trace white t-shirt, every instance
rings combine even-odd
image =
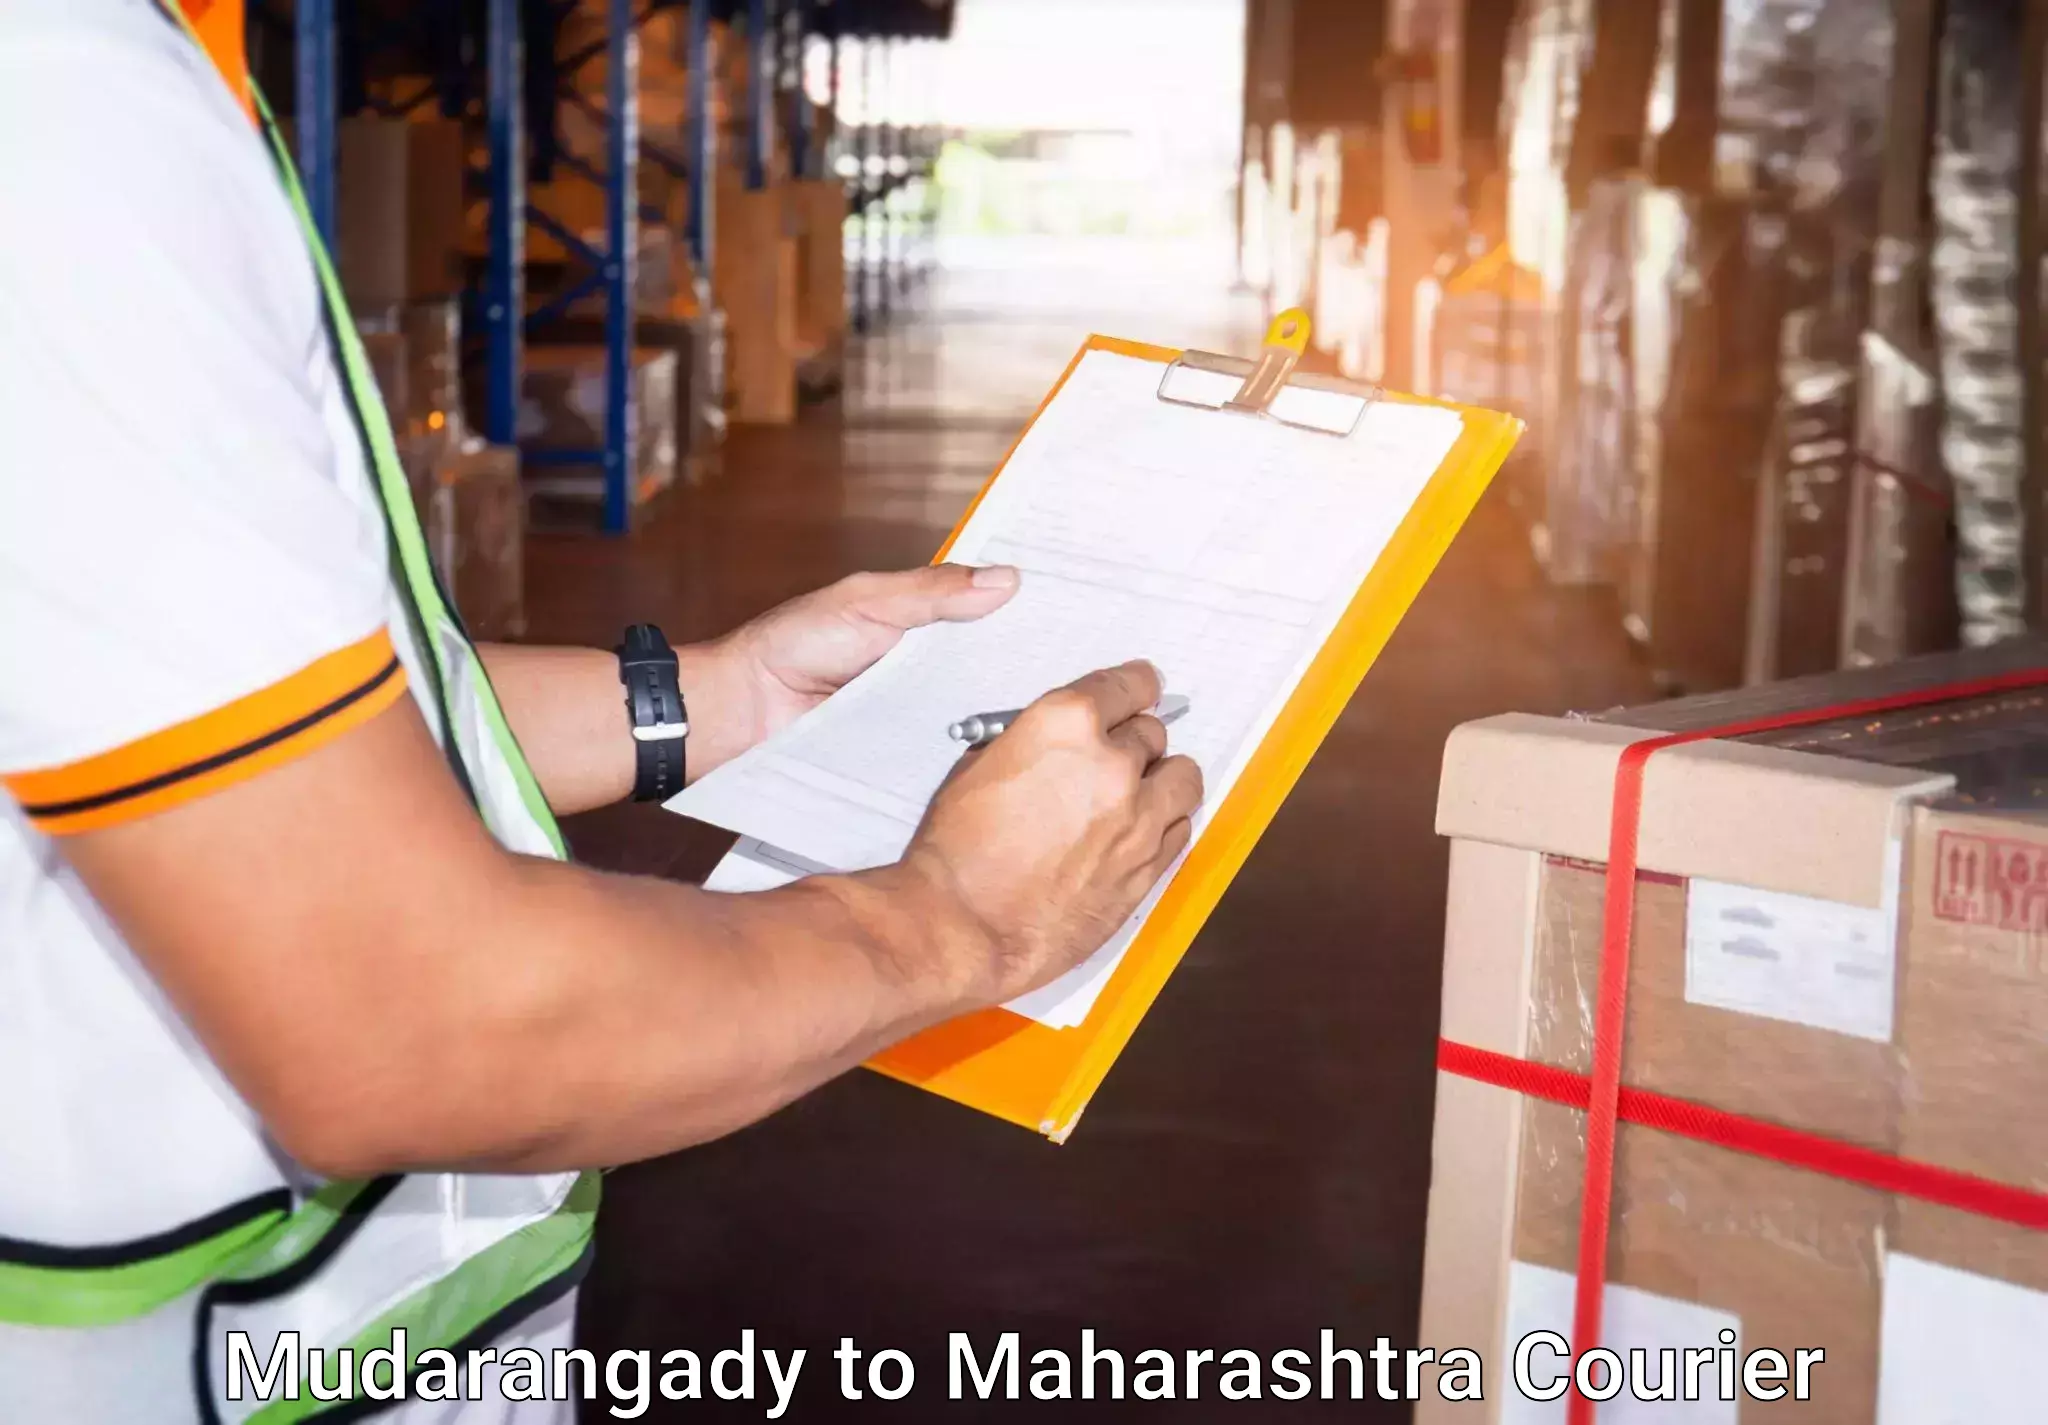
[[[0,874],[0,1262],[12,1242],[95,1249],[158,1235],[297,1179],[247,1106],[209,1061],[65,861],[64,836],[173,807],[306,753],[423,687],[346,391],[330,354],[315,271],[265,145],[205,54],[147,0],[3,0],[0,12],[0,450]],[[90,1367],[146,1400],[164,1370],[189,1397],[189,1363],[99,1356]],[[9,1407],[20,1378],[0,1363],[0,1419],[49,1418]],[[0,1362],[20,1366],[24,1328],[0,1326]],[[176,1419],[163,1399],[138,1419]],[[47,1332],[52,1360],[70,1349]]]
[[[406,687],[389,637],[393,598],[384,531],[325,334],[315,276],[295,219],[261,141],[204,54],[146,0],[9,0],[0,7],[0,186],[9,214],[0,259],[0,776],[10,795],[0,806],[0,1235],[42,1242],[116,1242],[164,1231],[223,1205],[217,1173],[190,1171],[190,1121],[137,1122],[118,1110],[121,1085],[168,1067],[128,1058],[174,1052],[165,1037],[131,1032],[139,1019],[175,1021],[62,858],[63,834],[150,813],[260,771],[381,710]],[[72,1172],[14,1170],[12,1154],[62,1143]],[[248,1191],[275,1185],[275,1169],[251,1140]],[[189,1109],[248,1119],[248,1109],[223,1084],[216,1103]],[[49,1012],[51,984],[69,985],[63,1018]],[[50,1066],[77,1067],[85,1082],[49,1082]]]

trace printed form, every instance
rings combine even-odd
[[[859,679],[773,738],[708,775],[665,805],[746,837],[706,884],[713,891],[760,891],[820,870],[862,870],[900,858],[933,794],[962,754],[946,727],[968,714],[1022,706],[1091,670],[1143,657],[1160,669],[1166,690],[1188,697],[1190,710],[1169,727],[1170,747],[1201,764],[1207,792],[1193,827],[1198,840],[1403,519],[1458,438],[1463,418],[1448,409],[1376,401],[1346,437],[1156,400],[1163,363],[1090,350],[1026,434],[949,552],[953,563],[1017,565],[1022,584],[1008,605],[979,621],[917,629]],[[1083,965],[1007,1007],[1057,1029],[1080,1024],[1171,874],[1113,939]],[[1236,379],[1183,369],[1182,375],[1220,382],[1219,400],[1236,390]]]

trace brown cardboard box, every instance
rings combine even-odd
[[[718,303],[727,315],[728,399],[733,419],[746,423],[787,424],[795,419],[797,398],[798,257],[785,184],[750,191],[729,175],[723,175],[715,206],[717,229],[713,275]]]
[[[409,345],[403,332],[382,328],[362,322],[359,334],[377,388],[387,414],[395,429],[402,429],[410,408],[411,394]]]
[[[539,448],[594,450],[602,446],[606,416],[605,353],[601,346],[565,345],[532,345],[526,351],[517,428],[521,443]],[[677,410],[677,357],[673,349],[635,347],[630,372],[635,427],[632,503],[641,504],[674,481],[678,465]],[[528,486],[535,493],[577,495],[589,492],[591,471],[572,468],[529,473]]]
[[[460,120],[431,116],[414,118],[407,126],[407,297],[414,302],[443,299],[460,292],[464,286],[463,249],[466,215],[467,143]]]
[[[1930,923],[1931,906],[2018,905],[2016,925],[2048,917],[2027,897],[1940,896],[1934,846],[1963,814],[1938,798],[1969,797],[1981,845],[2018,845],[2017,824],[2048,847],[2048,823],[2012,823],[1990,836],[1982,804],[2048,787],[2048,694],[2032,690],[1659,753],[1646,770],[1623,1083],[2019,1185],[2048,1186],[2048,1132],[2021,1121],[2048,1092],[2048,983],[2017,942],[2040,932]],[[1995,1297],[1972,1318],[1978,1337],[2033,1319],[1997,1291],[2038,1290],[2048,1239],[1652,1130],[1623,1124],[1617,1151],[1606,1344],[1705,1347],[1720,1323],[1736,1327],[1741,1348],[1825,1349],[1812,1402],[1749,1403],[1713,1418],[1872,1421],[1913,1420],[1942,1368],[1916,1364],[1915,1344],[1960,1291]],[[1609,810],[1619,748],[1648,732],[1685,730],[2048,663],[2039,644],[1927,659],[1580,720],[1504,716],[1459,728],[1447,748],[1438,822],[1452,840],[1442,1026],[1448,1041],[1586,1072],[1597,983]],[[1495,1421],[1512,1392],[1508,1343],[1540,1325],[1568,1335],[1583,1160],[1583,1114],[1444,1072],[1439,1079],[1421,1342],[1481,1349],[1489,1388],[1485,1403],[1419,1402],[1417,1421]],[[2048,854],[2007,850],[2005,887],[2026,884]],[[1907,1293],[1898,1286],[1956,1266],[1976,1275]]]
[[[802,180],[790,184],[790,200],[798,216],[800,251],[798,281],[798,328],[805,336],[830,344],[842,337],[846,326],[845,233],[848,210],[845,185],[836,180]]]
[[[1726,1313],[1739,1323],[1743,1347],[1821,1348],[1827,1351],[1826,1396],[1798,1407],[1803,1418],[1863,1425],[1874,1411],[1882,1247],[1889,1203],[1885,1194],[1642,1127],[1624,1124],[1618,1136],[1616,1228],[1610,1242],[1609,1282]],[[1659,876],[1639,884],[1626,1042],[1629,1084],[1889,1150],[1894,1139],[1891,1045],[1686,1002],[1687,888],[1682,879]],[[1588,1073],[1604,892],[1604,869],[1553,859],[1541,868],[1528,1056]],[[1514,1241],[1514,1261],[1570,1275],[1575,1271],[1584,1151],[1582,1114],[1541,1101],[1525,1109]],[[1712,1346],[1702,1339],[1658,1341],[1656,1345]]]
[[[411,302],[400,315],[406,346],[408,405],[404,408],[406,421],[430,431],[445,432],[451,442],[460,440],[466,428],[462,388],[459,303],[453,299]]]
[[[339,275],[352,305],[360,309],[402,304],[408,296],[409,198],[408,159],[410,125],[402,119],[356,116],[340,120],[337,136],[337,181],[336,248]]]
[[[1958,798],[1916,811],[1909,860],[1906,946],[1899,1005],[1899,1052],[1911,1071],[1904,1079],[1900,1118],[1901,1154],[1993,1180],[2048,1191],[2048,1005],[2048,784],[2036,779],[2007,787],[1989,808]],[[2048,1325],[2048,1234],[1916,1200],[1900,1198],[1893,1226],[1894,1269],[1895,1297],[1887,1303],[1886,1349],[1923,1349],[1937,1358],[1972,1338],[1994,1337],[2002,1325],[1984,1316],[1987,1301],[2024,1313],[2029,1292],[2036,1329]],[[1995,1404],[1970,1418],[2000,1418]]]

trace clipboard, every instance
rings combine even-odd
[[[1310,334],[1307,315],[1295,309],[1276,318],[1255,361],[1093,335],[1083,344],[933,558],[942,562],[1024,438],[1090,352],[1109,352],[1161,364],[1159,399],[1211,408],[1219,419],[1266,419],[1346,436],[1374,401],[1415,404],[1456,410],[1463,419],[1462,433],[1410,509],[1241,775],[1188,854],[1081,1024],[1056,1029],[1001,1007],[975,1012],[914,1035],[867,1062],[872,1070],[1064,1142],[1166,982],[1519,438],[1524,423],[1504,414],[1295,371]],[[1176,372],[1236,378],[1235,394],[1218,401],[1188,399],[1176,386]],[[1319,424],[1289,414],[1338,405],[1309,399],[1318,394],[1341,399],[1350,421]]]

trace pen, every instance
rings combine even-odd
[[[980,746],[994,739],[1021,715],[1021,708],[981,713],[950,724],[947,731],[949,737],[970,747]],[[1151,713],[1163,723],[1170,724],[1189,710],[1190,702],[1186,696],[1168,694],[1163,696]]]

